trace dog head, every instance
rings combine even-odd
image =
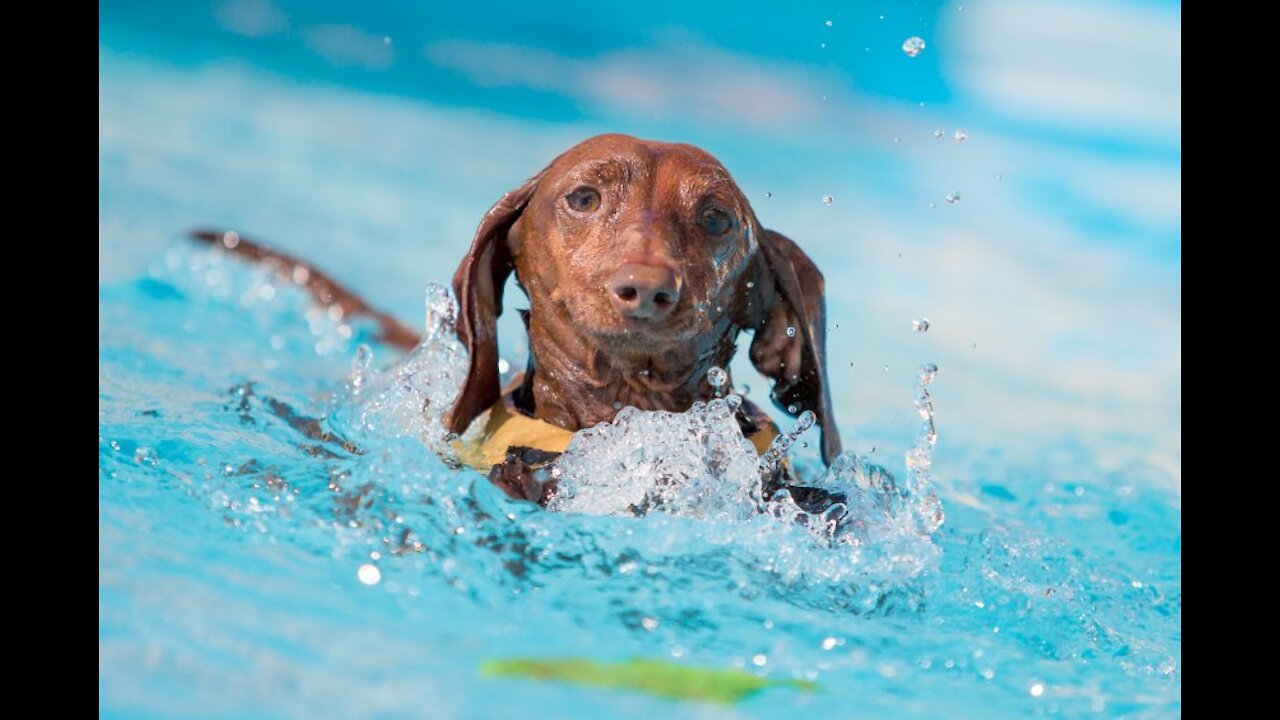
[[[446,423],[458,433],[500,397],[495,318],[501,313],[503,287],[512,270],[529,299],[533,321],[564,324],[584,343],[610,356],[633,357],[662,353],[662,349],[735,337],[740,328],[755,332],[749,355],[757,370],[774,381],[772,396],[778,407],[792,415],[812,409],[823,429],[822,458],[829,463],[841,449],[831,409],[826,374],[823,277],[814,264],[789,238],[761,226],[746,198],[717,159],[693,146],[641,140],[623,135],[601,135],[573,147],[524,184],[508,193],[489,210],[453,280],[460,307],[458,334],[470,353],[469,373]],[[694,357],[687,372],[704,374],[710,366]]]

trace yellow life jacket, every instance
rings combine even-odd
[[[524,415],[514,405],[514,390],[503,395],[501,399],[475,420],[464,438],[453,444],[458,459],[469,467],[487,473],[496,465],[502,464],[507,456],[508,449],[514,447],[527,447],[558,454],[566,450],[572,437],[573,432],[547,422]],[[747,436],[759,454],[766,452],[779,432],[773,422],[760,411],[751,416],[758,429]]]

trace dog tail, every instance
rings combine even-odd
[[[200,229],[188,233],[193,240],[220,248],[252,263],[265,265],[273,269],[280,277],[305,289],[317,303],[324,307],[340,307],[344,317],[361,316],[373,321],[378,327],[377,340],[406,351],[416,346],[420,339],[418,334],[388,314],[372,307],[361,298],[309,263],[266,247],[255,241],[243,237],[232,231],[219,231]]]

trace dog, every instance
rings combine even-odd
[[[711,367],[729,368],[741,330],[753,332],[749,353],[756,370],[773,381],[771,398],[789,416],[812,410],[821,429],[821,455],[828,465],[842,450],[831,405],[825,353],[824,276],[794,241],[761,225],[748,200],[719,161],[696,147],[610,134],[591,138],[565,151],[539,173],[506,194],[487,212],[452,280],[459,307],[457,334],[469,355],[469,368],[457,398],[444,417],[445,426],[454,433],[480,435],[463,453],[464,461],[483,470],[510,495],[544,503],[555,489],[538,474],[564,449],[573,431],[612,420],[621,407],[680,412],[717,394],[707,376]],[[374,319],[385,342],[409,349],[417,335],[305,263],[235,236],[205,231],[194,235],[256,261],[269,262],[295,281],[303,267],[307,289],[322,303]],[[503,309],[503,288],[512,272],[530,304],[522,313],[529,339],[529,363],[518,383],[504,391],[500,383],[496,321]],[[745,400],[737,414],[744,431],[761,452],[777,430],[766,414]],[[484,428],[471,427],[485,414]]]

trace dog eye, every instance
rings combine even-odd
[[[571,209],[578,212],[592,212],[599,207],[601,200],[599,192],[593,188],[587,187],[580,187],[567,195],[565,198],[566,202]]]
[[[712,208],[703,209],[699,219],[699,224],[706,233],[713,236],[719,236],[725,234],[733,227],[734,223],[733,218],[725,211],[719,208]]]

